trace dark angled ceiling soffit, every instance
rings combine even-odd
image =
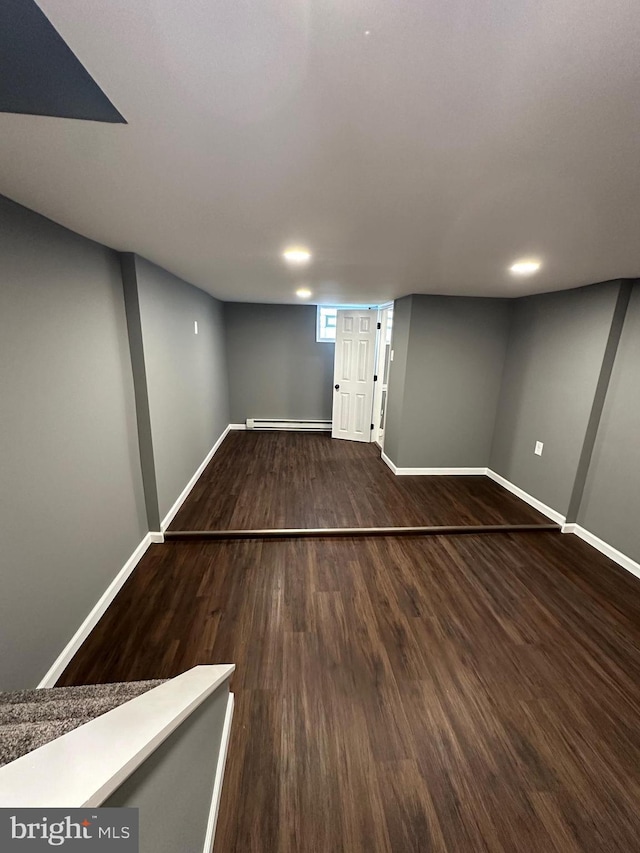
[[[34,0],[0,0],[0,112],[27,114],[116,123],[127,123],[123,117],[99,87],[58,33]]]

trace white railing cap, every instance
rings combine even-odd
[[[67,808],[99,805],[208,697],[228,680],[236,666],[231,664],[195,667],[0,768],[0,807],[60,807]]]

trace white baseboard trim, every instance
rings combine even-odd
[[[149,533],[150,538],[150,542],[156,544],[160,544],[164,543],[164,534],[161,532],[155,532],[153,531]]]
[[[397,472],[397,468],[390,458],[382,450],[381,455],[382,461],[391,469],[394,474]]]
[[[563,524],[562,532],[574,534],[629,572],[640,578],[640,564],[587,530],[576,523]]]
[[[381,458],[396,475],[401,476],[407,475],[416,476],[437,476],[441,475],[456,476],[483,475],[487,475],[487,468],[466,468],[462,467],[450,468],[429,468],[407,467],[397,467],[387,455],[382,451]]]
[[[137,547],[96,604],[40,682],[37,686],[39,689],[53,687],[81,646],[112,602],[143,556],[152,542],[152,534],[148,533]]]
[[[229,424],[225,429],[187,484],[178,498],[161,523],[161,532],[164,533],[175,516],[185,501],[198,480],[225,438],[231,429],[240,428],[240,426]]]
[[[246,430],[247,429],[246,424],[236,423],[232,424],[229,424],[229,425],[228,429],[232,431]]]
[[[500,475],[490,469],[487,469],[487,476],[512,493],[546,516],[554,522],[558,524],[564,525],[566,521],[566,517],[523,490]]]
[[[212,853],[214,846],[216,828],[223,783],[226,760],[230,738],[234,706],[234,693],[229,693],[223,727],[222,736],[215,777],[203,851],[203,853]]]
[[[399,476],[407,475],[414,476],[441,476],[439,475],[454,476],[486,475],[488,469],[484,468],[466,468],[462,467],[456,468],[432,468],[396,467],[395,473]]]

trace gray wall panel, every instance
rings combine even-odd
[[[612,321],[595,392],[591,411],[582,448],[566,518],[568,523],[575,523],[583,497],[586,480],[591,464],[592,457],[615,362],[632,290],[632,282],[621,280]]]
[[[391,344],[393,355],[393,360],[390,364],[389,372],[387,405],[385,418],[384,441],[384,451],[386,456],[396,464],[399,456],[403,427],[404,400],[409,343],[411,328],[412,305],[413,297],[407,296],[395,301]]]
[[[402,438],[396,463],[401,467],[484,467],[488,465],[509,327],[509,305],[507,300],[414,295],[413,300],[405,389]]]
[[[222,303],[207,294],[142,258],[136,256],[136,269],[156,481],[161,520],[166,515],[229,422],[228,381]],[[194,330],[194,321],[198,321],[198,335]]]
[[[248,418],[315,419],[332,419],[332,403],[334,344],[316,342],[316,307],[309,305],[285,305],[238,303],[224,303],[230,386],[231,423],[242,423]]]
[[[414,295],[395,302],[393,339],[394,359],[390,376],[389,406],[385,428],[385,452],[398,467],[438,468],[445,467],[486,467],[488,463],[508,334],[510,309],[507,300]]]
[[[516,302],[508,348],[490,464],[492,469],[563,515],[567,513],[619,290],[619,283],[607,283],[578,289],[521,299]],[[536,440],[545,442],[542,457],[533,454]]]
[[[114,253],[0,197],[0,262],[3,268],[0,289],[0,550],[0,689],[31,687],[37,684],[145,535],[147,526],[137,441],[134,398],[119,260]]]
[[[159,511],[158,498],[147,382],[139,302],[135,254],[125,253],[120,256],[123,286],[135,396],[141,468],[143,481],[148,527],[152,531],[161,531],[161,522]]]
[[[594,534],[615,547],[636,561],[640,563],[640,527],[638,523],[640,516],[640,285],[636,284],[633,290],[600,423],[582,502],[578,515],[578,523]]]

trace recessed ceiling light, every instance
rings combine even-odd
[[[365,36],[370,36],[371,32],[370,30],[365,30],[364,33]]]
[[[288,248],[283,253],[283,258],[289,263],[299,265],[308,263],[311,258],[311,253],[307,248],[297,246]]]
[[[312,294],[311,290],[307,288],[303,287],[296,290],[296,295],[300,298],[305,298],[303,299],[309,298]]]
[[[541,266],[541,262],[533,259],[524,260],[518,261],[511,265],[510,270],[513,273],[519,275],[529,275],[538,271]]]

